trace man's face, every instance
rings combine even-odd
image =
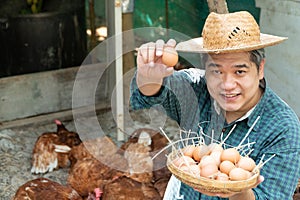
[[[206,67],[206,74],[207,86],[211,96],[215,99],[222,109],[226,110],[226,114],[234,113],[241,116],[240,117],[253,107],[259,100],[261,96],[261,92],[259,88],[259,80],[263,78],[264,74],[263,75],[264,60],[261,65],[258,71],[254,62],[250,61],[250,53],[246,52],[241,53],[230,53],[222,54],[210,55],[205,65]]]

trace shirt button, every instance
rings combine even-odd
[[[222,132],[225,132],[227,130],[224,128],[223,127]]]

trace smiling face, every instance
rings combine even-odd
[[[264,68],[264,59],[261,63],[258,70],[255,63],[250,60],[250,52],[242,52],[240,53],[212,54],[208,58],[205,64],[206,68],[206,75],[207,85],[210,95],[215,99],[222,109],[226,111],[226,118],[227,122],[233,121],[241,117],[258,103],[262,94],[262,91],[259,86],[259,82],[264,76],[263,70]]]

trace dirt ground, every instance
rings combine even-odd
[[[66,184],[68,173],[68,168],[56,170],[52,172],[41,175],[35,175],[30,173],[31,165],[31,155],[34,144],[38,136],[45,132],[55,131],[57,126],[53,123],[38,123],[40,124],[23,126],[7,129],[0,130],[0,200],[8,200],[12,198],[19,186],[30,180],[40,177],[45,177],[62,184]],[[138,128],[152,128],[158,130],[160,126],[170,137],[172,140],[174,133],[178,133],[179,129],[175,122],[159,114],[155,113],[157,111],[151,111],[152,114],[147,111],[136,111],[131,113],[132,121],[127,130],[128,134],[129,134]],[[110,137],[119,145],[123,143],[116,140],[117,127],[111,111],[104,111],[106,112],[101,112],[97,115],[98,121],[105,134]],[[72,131],[76,131],[75,125],[73,120],[69,121],[63,121],[66,128]],[[89,117],[86,117],[82,120],[86,122],[85,124],[93,124],[89,122]],[[87,129],[90,127],[86,125]]]

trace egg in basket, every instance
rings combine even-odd
[[[172,147],[172,151],[167,156],[167,166],[168,168],[174,176],[184,183],[196,189],[209,192],[218,193],[226,193],[239,192],[251,188],[256,185],[260,172],[261,167],[272,158],[276,155],[271,156],[267,161],[262,162],[264,155],[258,164],[248,155],[253,151],[249,148],[253,143],[249,143],[245,145],[240,145],[237,147],[233,147],[225,144],[225,139],[221,142],[214,141],[209,144],[205,144],[203,138],[198,136],[199,137],[192,137],[182,138],[175,142],[168,141]],[[190,142],[192,141],[198,141],[196,142]]]

